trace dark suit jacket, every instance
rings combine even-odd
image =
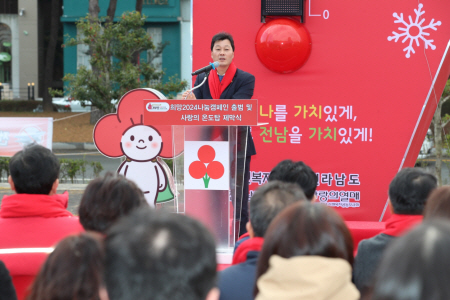
[[[11,278],[8,270],[5,265],[1,260],[0,262],[0,299],[4,299],[13,300],[17,299],[15,289],[12,283],[12,279]]]
[[[356,286],[360,292],[364,292],[370,285],[374,274],[377,268],[380,263],[381,259],[386,248],[396,237],[381,233],[369,239],[363,240],[359,243],[358,248],[353,267],[353,280]]]
[[[231,83],[224,91],[221,95],[219,99],[250,99],[253,95],[254,88],[255,84],[255,77],[251,74],[241,70],[237,69],[234,77]],[[205,83],[199,88],[193,91],[197,99],[212,99],[211,92],[210,94],[208,78]],[[247,145],[247,151],[246,156],[251,156],[256,154],[256,151],[251,133],[248,127],[240,126],[239,132],[247,130],[248,134]],[[199,85],[203,80],[205,76],[205,72],[197,76],[194,86]]]
[[[247,259],[245,262],[231,266],[218,273],[218,287],[220,291],[220,300],[254,300],[253,291],[256,279],[257,259],[258,261],[259,251],[250,251],[247,255]]]

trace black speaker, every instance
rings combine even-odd
[[[265,16],[300,16],[301,21],[303,24],[303,15],[304,9],[303,0],[261,0],[261,21],[265,23]]]

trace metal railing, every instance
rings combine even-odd
[[[18,99],[25,100],[35,100],[37,96],[35,86],[31,85],[25,88],[9,88],[2,85],[0,85],[0,100],[14,100]]]

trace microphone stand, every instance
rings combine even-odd
[[[202,86],[205,82],[208,77],[210,72],[208,72],[210,71],[206,72],[205,77],[201,83],[201,84],[191,89],[190,93],[182,100],[186,100],[188,96],[192,93],[192,91]]]

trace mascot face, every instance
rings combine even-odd
[[[121,144],[124,154],[129,158],[136,161],[147,161],[153,159],[161,152],[162,148],[162,139],[158,131],[153,128],[154,127],[143,125],[137,125],[128,129],[123,135],[121,139]]]

